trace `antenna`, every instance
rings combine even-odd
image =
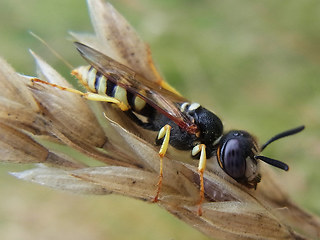
[[[263,156],[254,156],[255,159],[259,159],[273,166],[281,169],[285,171],[288,171],[289,170],[289,166],[283,162],[270,158]]]
[[[276,135],[270,139],[264,144],[262,145],[260,150],[261,152],[270,144],[275,141],[284,137],[285,137],[296,134],[302,131],[305,127],[303,124],[302,126],[296,127],[296,128],[285,131]],[[259,157],[261,156],[256,156]]]

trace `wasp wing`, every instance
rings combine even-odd
[[[111,58],[96,50],[88,46],[78,42],[75,42],[76,47],[84,59],[106,77],[121,87],[134,94],[140,97],[158,111],[166,116],[176,123],[179,126],[191,133],[196,133],[198,129],[196,125],[179,109],[179,104],[187,101],[186,99],[179,95],[164,88],[155,82],[149,81],[142,76],[136,73],[135,71],[124,65],[119,63]]]

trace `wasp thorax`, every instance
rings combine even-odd
[[[209,148],[212,145],[216,142],[216,140],[220,138],[223,132],[223,125],[220,119],[212,112],[201,106],[200,104],[196,103],[190,103],[186,102],[182,104],[181,103],[180,109],[181,111],[186,113],[189,117],[193,119],[193,121],[198,127],[200,131],[200,135],[199,137],[201,142],[207,144]]]

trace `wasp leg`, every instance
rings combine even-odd
[[[171,126],[169,125],[165,125],[165,126],[161,128],[158,135],[158,139],[160,139],[164,137],[164,139],[161,146],[159,151],[160,163],[159,179],[157,185],[157,191],[155,196],[153,200],[153,202],[157,202],[162,185],[163,175],[163,158],[168,148],[169,144],[170,134]]]
[[[96,94],[96,93],[87,92],[82,94],[83,97],[89,100],[96,101],[100,101],[104,102],[113,103],[117,105],[122,111],[126,111],[129,110],[129,106],[127,105],[115,98],[103,95]]]
[[[198,171],[200,179],[200,197],[198,211],[198,215],[201,216],[202,214],[202,203],[204,199],[204,172],[206,165],[206,148],[205,144],[200,144],[196,146],[195,146],[192,151],[192,155],[194,156],[200,152],[200,155],[198,167]]]
[[[115,98],[104,95],[100,95],[96,93],[94,93],[88,92],[84,93],[78,90],[71,88],[65,87],[55,84],[44,81],[37,78],[32,78],[31,81],[33,82],[37,82],[43,84],[49,85],[53,87],[57,88],[61,90],[71,92],[80,95],[85,98],[89,100],[95,101],[99,101],[113,103],[117,105],[122,111],[126,111],[129,110],[129,106],[120,101]]]

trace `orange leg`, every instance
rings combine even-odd
[[[198,215],[201,216],[202,214],[202,203],[204,199],[204,187],[203,172],[205,171],[201,170],[198,170],[200,179],[200,199],[198,205],[199,205],[198,210]]]
[[[163,157],[164,157],[166,152],[169,145],[170,133],[171,127],[170,125],[166,125],[159,131],[158,138],[159,139],[160,139],[164,137],[164,139],[161,146],[159,151],[160,163],[159,179],[157,185],[157,189],[156,194],[153,200],[153,202],[157,202],[158,200],[159,194],[161,190],[163,177]]]
[[[198,215],[201,216],[202,214],[202,203],[204,199],[204,172],[206,165],[206,147],[204,144],[200,144],[200,145],[195,146],[192,151],[192,155],[195,155],[199,153],[200,152],[199,164],[198,165],[198,170],[200,181],[200,199],[198,205],[199,205],[198,210]]]

